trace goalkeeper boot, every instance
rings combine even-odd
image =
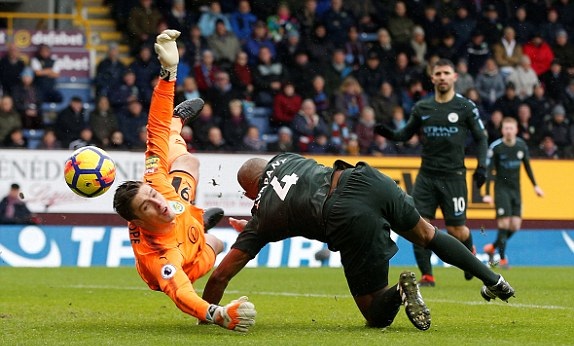
[[[481,290],[481,295],[484,299],[488,301],[498,298],[508,303],[508,299],[515,296],[515,291],[505,279],[501,275],[499,279],[495,285],[489,286],[484,285]]]
[[[220,208],[216,207],[214,207],[205,210],[203,216],[204,228],[204,232],[206,232],[210,229],[216,226],[223,217],[224,215],[224,210]]]
[[[417,283],[415,273],[406,271],[401,274],[399,280],[399,288],[407,316],[413,325],[420,330],[429,330],[431,323],[430,311],[425,304],[420,293]]]
[[[190,121],[194,121],[199,115],[204,106],[204,101],[200,98],[193,98],[195,99],[186,100],[182,102],[175,107],[173,111],[173,117],[177,117],[181,119],[184,124]]]

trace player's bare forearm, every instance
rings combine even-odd
[[[244,268],[251,258],[251,256],[247,253],[237,249],[231,249],[219,265],[210,276],[204,289],[203,298],[206,301],[212,304],[218,304],[221,300],[225,290],[228,286],[229,282],[240,270]]]

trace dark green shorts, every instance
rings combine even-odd
[[[419,172],[415,181],[412,194],[417,209],[422,217],[432,220],[435,218],[437,208],[440,207],[443,214],[446,226],[460,226],[465,224],[466,220],[467,192],[465,176],[435,177]]]
[[[347,169],[342,174],[337,188],[327,200],[324,207],[323,212],[326,229],[327,242],[331,250],[340,252],[341,258],[349,288],[354,297],[368,294],[385,287],[388,283],[388,275],[389,261],[396,252],[398,248],[390,236],[391,227],[396,230],[407,231],[413,228],[421,218],[413,205],[412,198],[402,191],[395,181],[364,163],[360,163],[354,168]]]
[[[507,188],[503,187],[495,187],[495,201],[496,217],[498,218],[514,216],[521,216],[522,209],[521,200],[521,195],[520,190]]]

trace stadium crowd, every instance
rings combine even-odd
[[[44,122],[42,102],[58,102],[59,96],[55,81],[59,73],[50,56],[50,47],[42,45],[27,65],[15,45],[10,45],[0,61],[0,82],[3,88],[0,103],[0,144],[4,147],[29,147],[25,133],[29,130],[42,130],[43,136],[37,149],[74,148],[93,143],[109,150],[141,150],[145,148],[147,113],[152,90],[156,83],[159,66],[152,47],[154,37],[166,28],[178,29],[182,34],[178,45],[180,56],[175,103],[198,97],[205,99],[206,105],[198,119],[183,128],[189,151],[224,152],[283,152],[384,155],[418,155],[422,147],[417,136],[404,143],[391,142],[373,132],[376,123],[385,123],[396,130],[404,125],[414,104],[433,93],[428,67],[440,58],[448,58],[456,64],[459,77],[455,90],[477,103],[491,143],[499,137],[503,117],[515,117],[519,124],[519,136],[527,142],[533,157],[556,158],[574,158],[574,2],[569,0],[543,1],[435,0],[363,1],[345,0],[297,0],[285,2],[266,0],[189,1],[179,0],[107,0],[120,31],[124,32],[134,60],[127,66],[121,62],[118,44],[111,44],[106,57],[98,63],[93,83],[95,100],[84,100],[75,96],[51,123]],[[88,111],[83,105],[93,101],[94,107]],[[468,142],[468,151],[472,153],[474,143]]]

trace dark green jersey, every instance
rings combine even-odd
[[[516,138],[515,144],[511,146],[507,145],[501,138],[491,143],[488,153],[488,168],[489,176],[494,171],[496,172],[495,177],[495,183],[497,188],[508,188],[518,190],[520,189],[520,167],[523,163],[528,176],[533,185],[536,186],[536,184],[532,169],[530,165],[529,152],[527,145],[521,138]],[[486,188],[486,193],[489,194],[491,184],[487,183]]]
[[[311,159],[307,159],[297,154],[285,153],[278,155],[271,159],[266,167],[260,183],[259,192],[252,210],[252,218],[241,233],[233,246],[245,251],[254,256],[258,253],[263,246],[269,242],[277,241],[296,236],[301,236],[326,242],[325,229],[323,224],[322,209],[330,188],[333,168],[323,166]]]
[[[439,103],[432,97],[419,101],[415,105],[407,123],[402,129],[392,132],[388,139],[399,141],[406,141],[418,132],[421,137],[421,142],[423,146],[422,155],[421,171],[439,175],[463,175],[466,169],[464,164],[465,148],[468,132],[474,137],[478,150],[478,165],[486,167],[487,135],[480,117],[478,109],[474,103],[459,94],[455,94],[451,101],[444,103]]]

